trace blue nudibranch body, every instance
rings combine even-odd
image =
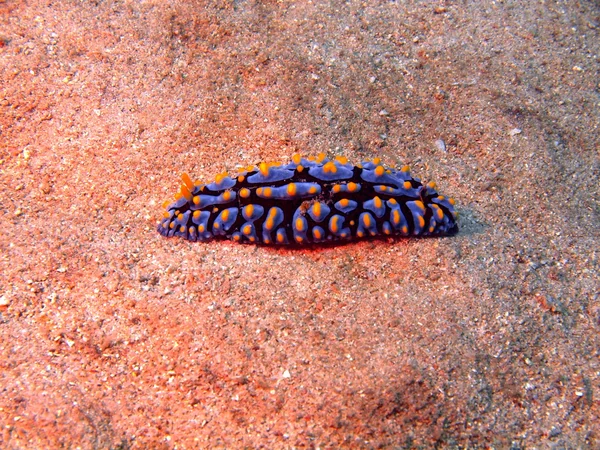
[[[423,185],[419,179],[412,177],[407,166],[399,170],[384,167],[378,158],[353,167],[344,157],[329,159],[322,154],[316,157],[303,158],[296,153],[289,164],[265,163],[240,169],[235,177],[222,172],[210,183],[193,182],[187,174],[182,175],[182,184],[172,203],[166,202],[164,216],[158,226],[159,233],[168,237],[177,236],[193,241],[204,241],[216,238],[225,238],[244,243],[267,244],[315,244],[357,239],[375,236],[438,236],[455,234],[458,230],[453,199],[437,194],[435,182]]]

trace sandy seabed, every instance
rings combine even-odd
[[[386,2],[9,1],[0,0],[0,447],[7,449],[68,448],[96,449],[277,448],[599,448],[600,348],[599,204],[600,154],[600,9],[594,1]],[[452,238],[367,241],[334,247],[295,249],[246,246],[228,242],[193,243],[160,237],[155,229],[163,201],[175,194],[182,171],[202,179],[262,160],[288,161],[294,152],[347,156],[352,162],[379,157],[391,166],[411,165],[413,173],[457,199],[461,232]]]

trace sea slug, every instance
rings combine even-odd
[[[407,165],[399,170],[384,167],[379,158],[354,166],[344,157],[329,159],[322,155],[305,158],[296,153],[289,164],[265,163],[239,169],[235,176],[220,172],[212,183],[193,182],[187,174],[182,175],[182,184],[173,202],[165,202],[166,211],[158,226],[159,233],[166,237],[177,236],[193,241],[204,241],[216,238],[225,238],[244,243],[267,244],[316,244],[382,236],[438,236],[455,234],[458,230],[454,200],[438,194],[435,183],[423,185],[419,179],[412,177]]]

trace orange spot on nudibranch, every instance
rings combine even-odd
[[[323,167],[323,171],[326,173],[330,173],[335,174],[337,171],[337,167],[333,161],[328,161],[330,162],[325,163]]]
[[[268,164],[264,162],[263,162],[259,164],[259,170],[262,176],[267,177],[269,174],[269,168],[270,168]]]
[[[337,233],[339,230],[339,218],[338,216],[334,216],[330,223],[330,229],[332,233]]]
[[[442,210],[438,205],[432,204],[431,207],[433,210],[438,220],[442,220],[444,216],[444,214]]]
[[[371,225],[371,220],[369,215],[367,214],[366,213],[363,217],[363,223],[365,227],[369,228]]]
[[[317,217],[320,217],[321,215],[321,203],[319,202],[315,203],[314,202],[312,209],[313,214]]]
[[[220,173],[215,176],[215,182],[218,184],[220,184],[228,175],[227,171],[222,173]]]

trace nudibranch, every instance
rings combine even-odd
[[[243,243],[266,244],[311,244],[330,243],[377,236],[433,236],[454,235],[458,230],[454,199],[438,194],[435,183],[422,184],[418,178],[412,177],[407,166],[398,170],[385,167],[379,158],[354,166],[344,157],[328,158],[323,154],[305,158],[296,153],[288,164],[262,162],[256,166],[240,168],[237,174],[219,173],[211,183],[194,182],[186,173],[182,175],[182,184],[173,202],[165,202],[166,211],[158,226],[159,233],[166,237],[176,236],[193,241],[204,241],[217,238],[224,238]]]

